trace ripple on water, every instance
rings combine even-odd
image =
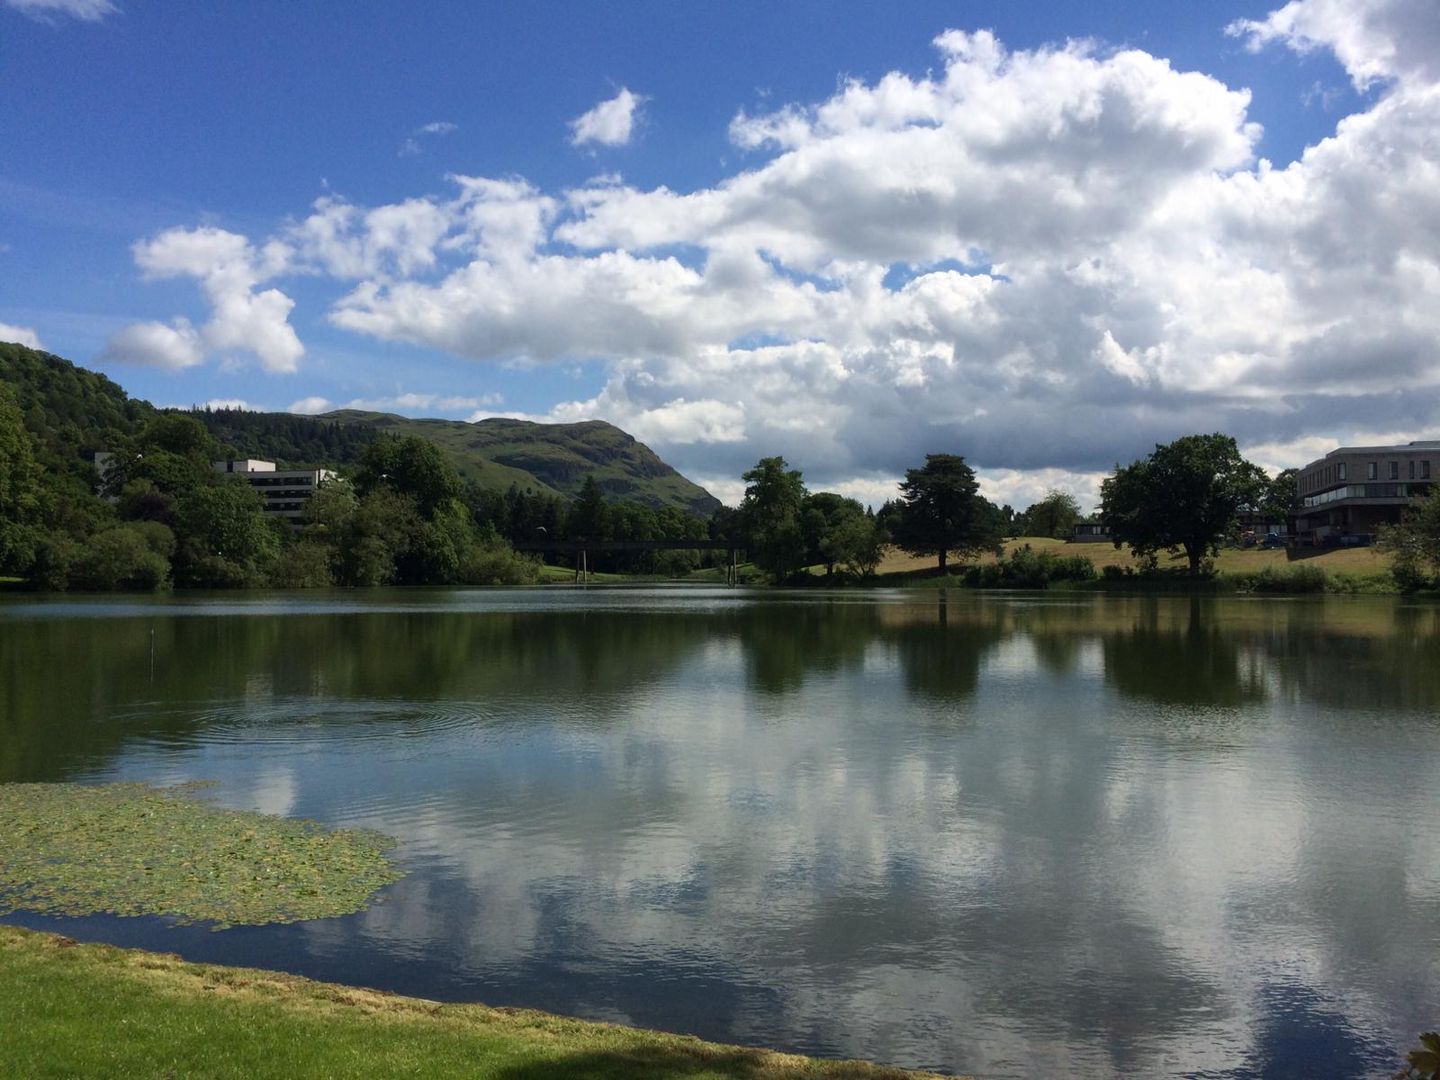
[[[326,701],[309,698],[278,698],[262,701],[245,700],[204,703],[181,710],[146,710],[115,714],[119,723],[168,715],[189,721],[185,731],[156,736],[159,741],[188,746],[211,744],[254,744],[308,742],[352,743],[440,737],[452,732],[479,731],[513,721],[513,714],[494,702],[381,700]]]

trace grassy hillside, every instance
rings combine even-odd
[[[577,493],[586,477],[592,475],[608,497],[682,509],[706,517],[720,505],[715,498],[662,461],[652,450],[615,426],[602,421],[550,425],[497,417],[473,423],[455,420],[411,419],[391,414],[342,410],[323,415],[322,419],[364,426],[399,435],[418,435],[443,448],[461,475],[486,487],[505,489],[513,482],[539,491],[570,495]]]

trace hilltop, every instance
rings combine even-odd
[[[497,417],[473,423],[454,420],[414,419],[386,413],[340,410],[317,417],[224,409],[191,409],[191,413],[234,455],[271,459],[285,467],[342,467],[357,463],[366,446],[382,433],[419,436],[439,446],[462,477],[484,488],[503,492],[513,484],[540,494],[567,497],[577,494],[587,476],[593,476],[608,499],[678,509],[707,518],[721,503],[623,430],[602,421],[550,425]],[[0,343],[0,380],[14,391],[28,428],[38,437],[46,465],[89,479],[88,451],[104,449],[131,435],[160,410],[145,400],[131,397],[111,379],[55,355],[12,343]]]
[[[717,499],[660,459],[650,448],[616,426],[597,420],[566,424],[545,424],[509,418],[492,418],[474,422],[437,419],[413,419],[386,413],[339,410],[316,418],[348,425],[362,425],[388,434],[421,436],[441,447],[462,476],[488,488],[507,489],[512,482],[541,492],[572,496],[577,493],[587,476],[592,476],[609,499],[641,502],[658,508],[669,506],[706,518],[721,505]]]

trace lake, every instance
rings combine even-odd
[[[11,923],[437,998],[530,1007],[790,1050],[1001,1077],[1049,1075],[1386,1076],[1440,1009],[1440,607],[1383,598],[1203,598],[958,592],[544,589],[3,600],[0,604],[0,781],[213,780],[216,803],[390,832],[409,875],[361,915],[289,926],[211,931],[148,919],[8,917]]]

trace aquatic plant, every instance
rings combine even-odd
[[[209,922],[217,929],[239,924],[258,925],[340,916],[364,909],[376,891],[404,876],[388,855],[394,841],[369,830],[329,829],[315,822],[220,808],[195,799],[196,784],[164,789],[142,785],[0,784],[0,819],[7,823],[7,842],[0,849],[0,915],[23,909],[53,915],[164,915],[182,924]]]

